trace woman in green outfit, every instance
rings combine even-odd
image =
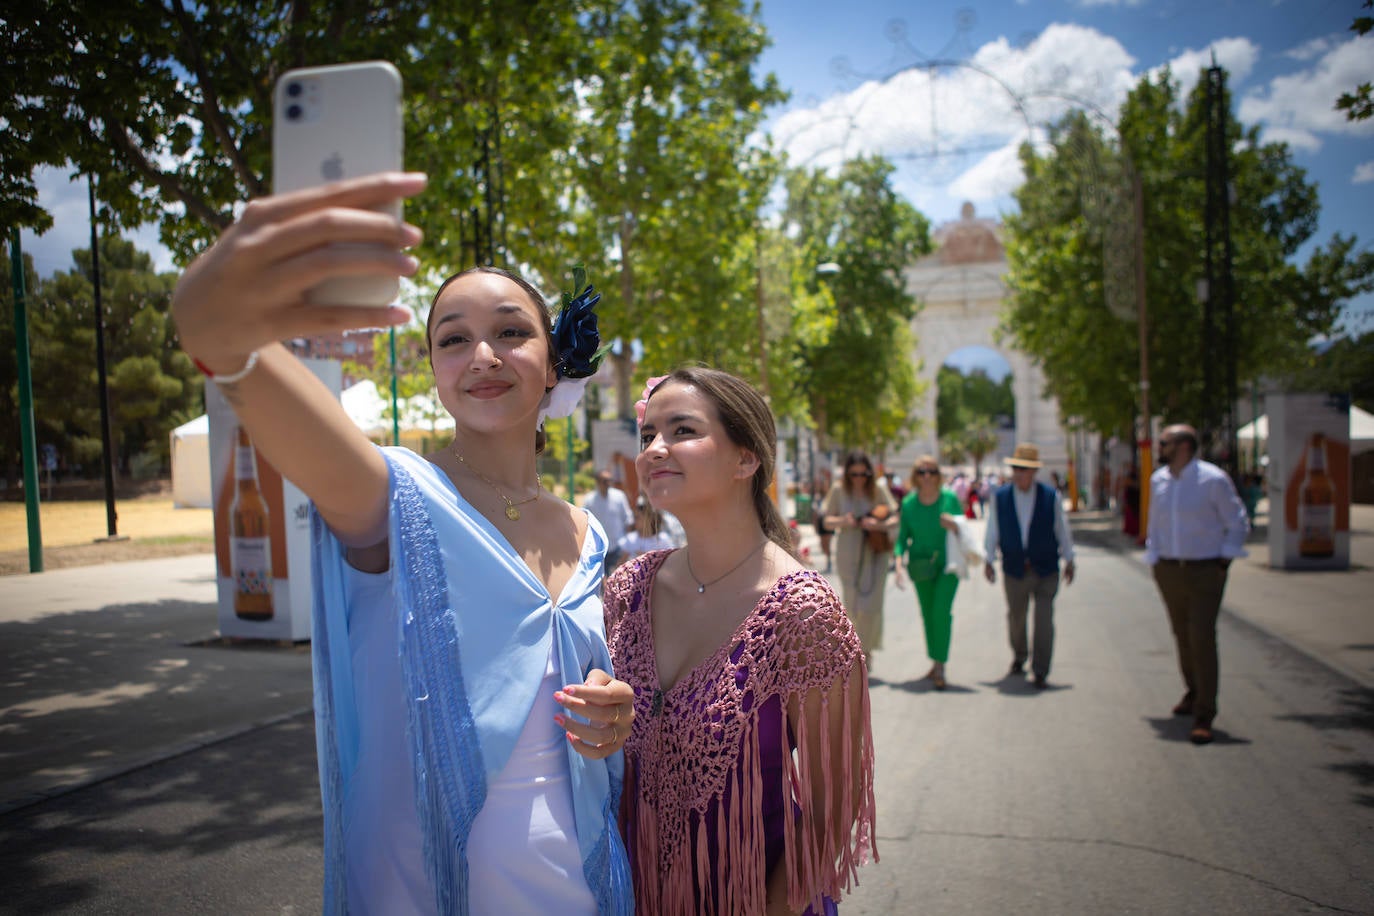
[[[958,532],[956,519],[963,511],[955,492],[942,486],[941,472],[934,456],[924,455],[917,459],[911,473],[910,490],[902,502],[895,546],[898,587],[903,586],[903,569],[914,585],[922,615],[928,654],[934,665],[927,674],[937,691],[946,688],[945,672],[952,629],[952,606],[958,583],[957,576],[946,571],[946,532]]]

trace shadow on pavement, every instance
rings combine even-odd
[[[1028,697],[1075,689],[1073,685],[1051,681],[1043,688],[1037,688],[1031,679],[1021,675],[1006,675],[995,681],[986,681],[980,682],[982,686],[994,689],[1004,696]]]
[[[1357,685],[1340,689],[1336,695],[1337,711],[1333,713],[1317,714],[1292,714],[1276,717],[1281,720],[1302,723],[1321,731],[1354,731],[1374,734],[1374,691]],[[1355,796],[1359,804],[1374,808],[1374,792],[1369,791],[1374,785],[1374,762],[1362,760],[1349,763],[1332,764],[1327,768],[1332,771],[1353,777],[1363,791]]]
[[[1145,721],[1153,727],[1159,740],[1190,744],[1189,734],[1193,720],[1187,716],[1170,716],[1168,717],[1145,717]],[[1214,724],[1212,729],[1214,738],[1211,745],[1252,745],[1251,740],[1233,735]]]
[[[0,816],[0,870],[5,876],[9,912],[39,913],[74,907],[82,911],[119,912],[123,903],[143,898],[148,912],[205,912],[256,911],[253,883],[276,884],[287,874],[300,911],[318,911],[322,830],[312,717],[305,715],[131,773],[119,779],[79,790],[47,804]],[[224,909],[207,901],[227,899],[240,903]],[[262,861],[283,872],[262,873]]]
[[[1374,690],[1349,685],[1336,692],[1337,712],[1322,714],[1292,714],[1276,717],[1283,721],[1299,722],[1320,730],[1355,730],[1374,734]]]
[[[249,652],[223,648],[197,648],[191,643],[215,633],[215,606],[175,600],[111,605],[97,610],[48,615],[37,620],[0,624],[0,737],[6,750],[0,756],[0,806],[10,807],[22,799],[101,778],[104,774],[144,762],[162,749],[174,749],[309,707],[311,695],[309,646]]]
[[[1374,788],[1374,763],[1362,761],[1351,763],[1333,764],[1328,766],[1329,771],[1352,777],[1364,791],[1356,795],[1357,803],[1367,807],[1374,808],[1374,791],[1368,791]]]
[[[953,694],[970,694],[978,691],[961,685],[949,680],[944,690],[936,690],[932,682],[926,678],[914,679],[899,683],[885,681],[879,677],[870,675],[869,682],[871,688],[883,687],[915,694],[936,694],[940,693]]]

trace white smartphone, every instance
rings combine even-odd
[[[388,62],[374,61],[291,70],[278,79],[274,94],[273,139],[273,193],[282,193],[358,176],[403,168],[402,83],[398,70]],[[381,306],[396,300],[399,284],[395,277],[353,276],[327,280],[307,291],[307,301],[319,304],[358,306]],[[383,210],[400,220],[401,206],[399,201]]]

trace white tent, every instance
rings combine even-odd
[[[174,507],[212,508],[212,491],[210,469],[208,415],[203,415],[173,430],[170,434],[170,448]]]
[[[1351,453],[1355,454],[1374,449],[1374,415],[1354,405],[1350,406],[1350,437]],[[1267,415],[1261,415],[1240,428],[1237,435],[1241,443],[1249,443],[1258,439],[1262,446],[1267,444],[1268,432]]]
[[[341,402],[358,427],[371,437],[390,437],[393,425],[389,415],[390,405],[389,393],[380,392],[374,382],[364,379],[341,393]],[[453,431],[453,420],[435,398],[421,394],[399,401],[400,428],[404,431],[437,432]]]
[[[171,459],[174,507],[212,508],[213,501],[210,468],[208,415],[203,415],[171,432]],[[359,428],[371,438],[389,443],[393,425],[388,415],[391,399],[382,397],[374,383],[370,380],[360,382],[342,392],[340,399],[345,410]],[[435,433],[452,431],[454,424],[437,400],[424,394],[400,401],[401,429],[405,432]]]

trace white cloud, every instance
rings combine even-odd
[[[1374,159],[1357,166],[1352,177],[1352,183],[1357,184],[1369,183],[1374,182]]]
[[[73,250],[91,248],[88,185],[84,176],[71,180],[71,169],[65,168],[41,167],[35,170],[34,177],[41,205],[53,216],[53,225],[42,237],[27,229],[21,232],[21,245],[24,252],[33,258],[35,269],[41,278],[74,269]],[[159,242],[157,226],[148,223],[133,231],[124,230],[124,237],[133,241],[138,249],[151,255],[157,272],[175,270],[170,252]]]
[[[1310,153],[1314,153],[1320,150],[1321,144],[1320,138],[1311,131],[1295,128],[1279,126],[1265,127],[1262,136],[1262,142],[1287,143],[1292,149]]]
[[[1022,183],[1024,176],[1018,154],[1020,144],[1025,135],[1021,136],[1001,148],[985,156],[974,165],[956,178],[949,186],[948,193],[955,198],[972,201],[989,201],[1008,196]]]
[[[1231,37],[1217,40],[1204,48],[1186,50],[1174,56],[1168,63],[1171,74],[1180,86],[1179,103],[1183,104],[1199,80],[1201,71],[1212,66],[1213,60],[1227,71],[1228,83],[1233,88],[1245,81],[1259,58],[1260,48],[1246,37]],[[1163,68],[1158,66],[1150,71],[1151,77],[1157,77]]]
[[[955,198],[986,204],[1002,200],[1021,180],[1017,149],[1023,138],[1075,107],[1090,107],[1112,120],[1122,99],[1135,82],[1133,58],[1116,39],[1080,25],[1052,24],[1025,47],[1014,47],[1004,38],[980,46],[965,66],[930,70],[909,68],[881,82],[871,81],[810,107],[794,109],[778,119],[769,132],[794,165],[828,168],[856,155],[880,153],[900,164],[902,190],[919,206]]]
[[[1374,121],[1351,122],[1335,106],[1336,98],[1368,78],[1368,61],[1374,58],[1374,34],[1351,39],[1330,49],[1310,68],[1274,78],[1265,86],[1247,94],[1240,104],[1237,115],[1243,122],[1263,124],[1265,139],[1284,139],[1299,148],[1315,151],[1321,146],[1321,134],[1374,135]]]
[[[1328,51],[1334,45],[1329,37],[1318,37],[1309,40],[1300,45],[1283,52],[1284,56],[1295,60],[1306,61],[1319,57]]]

